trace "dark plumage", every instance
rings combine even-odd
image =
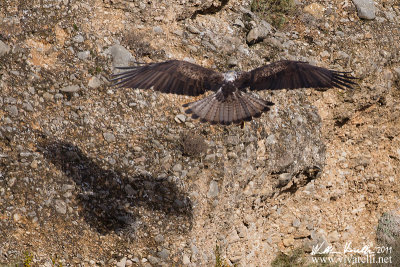
[[[182,105],[186,108],[186,113],[192,114],[192,118],[199,118],[203,122],[207,121],[213,124],[219,123],[227,125],[244,121],[249,121],[254,117],[258,117],[272,106],[272,102],[266,101],[251,93],[246,92],[247,87],[250,91],[307,88],[352,88],[354,77],[350,76],[348,72],[341,72],[311,65],[305,62],[284,60],[260,67],[248,72],[233,72],[221,73],[185,61],[171,60],[166,62],[145,64],[141,63],[137,66],[127,67],[117,67],[127,71],[113,75],[112,82],[120,87],[147,89],[152,88],[157,91],[192,96],[197,96],[208,91],[214,91],[215,93],[197,101]]]

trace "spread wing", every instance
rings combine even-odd
[[[252,90],[268,90],[285,89],[308,88],[330,88],[337,87],[342,89],[345,88],[352,88],[352,85],[357,84],[352,81],[355,78],[349,75],[349,72],[341,72],[311,65],[305,62],[295,61],[285,61],[287,60],[277,62],[261,67],[255,69],[249,72],[242,72],[235,82],[240,90],[248,87]]]
[[[171,93],[184,95],[195,96],[202,94],[208,90],[216,91],[220,88],[223,82],[224,78],[222,74],[201,66],[184,61],[175,60],[165,61],[166,62],[157,63],[143,64],[138,66],[126,67],[118,67],[118,69],[128,70],[125,72],[113,75],[111,81],[120,87],[124,87],[146,89],[153,87],[154,90],[166,93]]]

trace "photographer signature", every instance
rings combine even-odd
[[[336,251],[334,250],[332,245],[331,245],[324,247],[325,241],[320,244],[314,245],[312,248],[311,255],[332,254],[343,254],[341,255],[350,254],[363,254],[365,255],[374,254],[376,253],[371,250],[371,246],[365,244],[362,248],[358,249],[352,247],[352,242],[347,242],[344,247],[342,251]]]

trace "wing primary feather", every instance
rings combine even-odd
[[[346,88],[344,88],[339,84],[334,81],[332,81],[333,87],[337,87],[337,88],[345,90],[344,89]]]
[[[202,94],[209,89],[215,91],[222,86],[224,79],[222,74],[211,69],[206,68],[185,61],[173,60],[157,63],[149,63],[136,62],[135,66],[123,67],[115,67],[115,69],[126,70],[121,73],[112,74],[109,81],[113,83],[113,86],[126,87],[145,87],[143,89],[148,89],[152,86],[160,91],[195,96]],[[165,75],[159,76],[151,74],[154,72],[157,73],[165,73]],[[162,81],[157,80],[162,78]]]
[[[334,83],[345,87],[350,89],[353,88],[349,85],[341,81],[337,80],[333,80]],[[341,89],[344,89],[340,87],[338,87]]]
[[[171,93],[170,92],[167,87],[166,89],[165,83],[168,82],[169,78],[168,74],[164,73],[165,72],[161,72],[158,74],[154,74],[147,78],[143,84],[142,83],[143,88],[149,88],[152,86],[154,86],[154,90],[163,92],[167,93]]]
[[[113,68],[117,69],[126,70],[140,68],[144,66],[118,66]]]
[[[109,80],[111,81],[121,79],[123,79],[129,77],[134,77],[139,70],[136,69],[136,70],[129,71],[121,73],[111,75],[112,79]]]
[[[144,87],[145,84],[148,83],[149,78],[154,78],[154,76],[158,76],[162,74],[159,72],[154,73],[150,70],[145,70],[147,71],[144,71],[137,76],[131,79],[127,79],[127,84],[125,85],[131,88],[135,88],[148,89],[152,86],[151,85],[148,87]]]

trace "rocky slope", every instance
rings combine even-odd
[[[0,266],[31,261],[33,266],[76,266],[168,266],[174,265],[210,266],[216,263],[216,248],[226,264],[241,266],[268,266],[280,252],[288,253],[299,246],[306,250],[325,241],[339,250],[349,241],[357,248],[375,243],[378,220],[385,211],[395,215],[399,205],[400,149],[400,5],[395,0],[367,1],[296,1],[285,15],[271,16],[250,1],[172,1],[82,0],[23,1],[3,0],[0,7]],[[223,71],[230,69],[250,69],[281,59],[301,60],[338,70],[349,71],[359,79],[359,86],[351,90],[334,89],[323,91],[308,90],[265,92],[261,96],[275,103],[271,111],[244,126],[211,126],[185,117],[181,105],[194,99],[148,91],[112,88],[107,81],[115,66],[128,65],[134,61],[149,62],[170,59],[183,59]]]

